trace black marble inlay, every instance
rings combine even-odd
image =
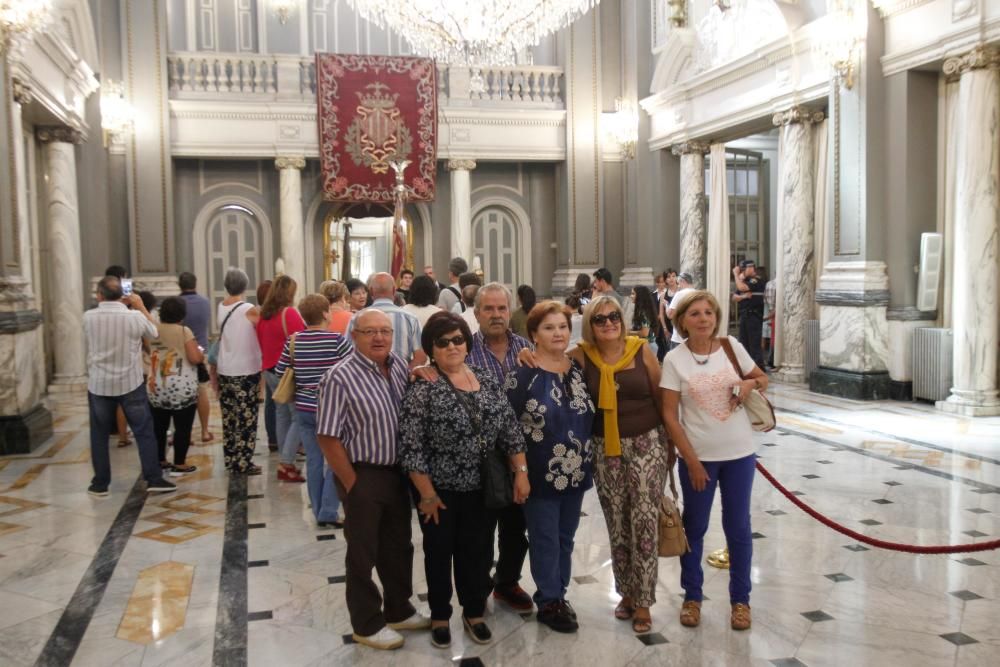
[[[346,645],[353,644],[355,643],[352,634],[346,634],[342,636],[343,643]]]
[[[811,474],[806,474],[801,476],[804,478],[809,479],[811,479],[809,480],[820,478],[820,476],[819,475]]]
[[[587,517],[588,515],[586,512],[582,511],[580,513],[581,518],[582,517]]]
[[[469,657],[467,658],[463,658],[458,662],[459,667],[484,667],[483,661],[478,657]]]
[[[864,552],[870,550],[869,548],[864,546],[860,544],[856,544],[852,545],[845,545],[844,548],[850,551],[855,552]]]
[[[53,420],[51,412],[43,405],[39,404],[23,415],[19,414],[0,416],[0,456],[15,454],[29,454],[53,435]]]
[[[821,610],[813,610],[815,611],[804,612],[800,614],[811,622],[819,622],[831,620],[835,618]]]
[[[247,500],[254,499],[262,499],[265,497],[264,494],[252,494],[247,496]]]
[[[417,596],[420,601],[426,602],[428,598],[428,594],[426,593],[419,593]]]
[[[888,372],[855,372],[823,367],[819,367],[809,375],[809,388],[812,392],[840,397],[855,400],[884,400],[890,397]]]
[[[148,496],[141,476],[133,486],[129,494],[104,537],[100,546],[53,630],[35,664],[40,665],[67,665],[71,663],[96,609],[101,601]]]
[[[867,526],[874,526],[883,525],[883,523],[879,521],[872,519],[866,519],[859,522]]]
[[[982,488],[977,488],[979,489],[975,489],[971,492],[979,494],[985,494],[996,493],[998,492],[994,489]]]
[[[955,632],[938,635],[942,638],[957,646],[979,643],[976,639],[962,632]]]
[[[248,622],[263,620],[269,620],[273,618],[273,611],[266,611],[252,612],[248,613],[247,618]]]
[[[324,541],[335,540],[337,539],[336,534],[332,533],[317,535],[316,538],[317,541]]]
[[[987,533],[982,532],[977,530],[969,530],[967,531],[963,531],[963,534],[976,538],[981,537],[987,536]]]
[[[777,446],[777,443],[763,443],[763,446],[768,447],[773,447]]]
[[[897,486],[902,485],[902,483],[895,481],[887,481],[883,484],[893,487]]]
[[[347,580],[345,575],[338,575],[336,576],[328,576],[328,584],[336,584],[343,583]]]
[[[217,609],[213,655],[213,665],[245,665],[247,661],[247,633],[248,611],[247,586],[247,548],[248,526],[247,495],[247,477],[243,475],[231,475],[229,480]]]
[[[588,584],[597,583],[598,579],[590,575],[585,575],[581,576],[573,577],[574,581],[579,584]]]
[[[969,557],[957,560],[957,562],[970,566],[979,566],[986,565],[986,563],[975,558]]]
[[[853,578],[843,573],[835,573],[831,574],[823,575],[827,578],[836,583],[839,583],[853,581]]]
[[[791,491],[792,495],[799,496],[805,496],[806,494],[805,492],[799,491],[795,490],[797,491]]]
[[[828,464],[832,464],[835,462],[828,460],[820,460],[816,463],[827,465]]]
[[[648,633],[636,635],[637,639],[645,645],[649,646],[669,643],[667,639],[660,633]]]
[[[914,468],[913,467],[912,465],[904,464],[903,465],[895,466],[894,469],[902,471],[910,470]]]
[[[753,540],[754,539],[759,539],[766,538],[766,535],[763,534],[758,532],[753,532],[751,536]]]
[[[782,510],[778,509],[776,510],[772,510],[765,512],[768,514],[774,516],[782,516],[788,514]]]
[[[254,561],[248,561],[248,568],[263,567],[269,566],[269,560],[258,560]]]
[[[807,665],[796,658],[793,657],[789,658],[783,658],[771,660],[771,664],[777,667],[808,667]]]
[[[266,523],[251,523],[253,524],[248,524],[247,528],[250,529],[259,529],[264,528],[266,527]]]
[[[984,597],[966,589],[961,590],[949,592],[949,594],[964,601],[971,601],[981,599]]]
[[[871,501],[874,503],[883,505],[892,504],[894,502],[884,498],[879,498],[881,499],[875,499]]]
[[[969,508],[966,510],[972,513],[979,514],[991,513],[989,512],[991,511],[983,508],[982,508]]]
[[[33,330],[43,323],[43,317],[40,311],[33,309],[28,310],[10,311],[0,312],[0,334],[15,334]]]

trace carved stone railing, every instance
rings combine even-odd
[[[269,100],[305,101],[315,99],[316,81],[315,64],[313,58],[283,55],[191,52],[168,54],[168,78],[169,94],[172,99],[209,99],[219,101],[237,98]],[[550,66],[527,66],[475,68],[439,66],[438,70],[439,106],[480,106],[500,109],[515,108],[565,109],[563,68]]]

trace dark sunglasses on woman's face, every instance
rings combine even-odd
[[[435,348],[446,349],[450,344],[458,347],[465,344],[465,337],[462,335],[457,335],[450,338],[439,338],[434,341]]]
[[[616,324],[621,322],[621,313],[614,311],[607,314],[596,315],[591,317],[591,323],[599,326],[603,326],[609,321]]]

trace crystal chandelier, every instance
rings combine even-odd
[[[391,30],[405,38],[418,53],[444,63],[472,66],[505,65],[514,64],[517,53],[527,47],[536,45],[545,36],[567,26],[598,4],[600,0],[448,0],[348,0],[361,16],[382,28]]]
[[[51,13],[51,0],[0,0],[0,54],[5,54],[11,51],[16,51],[18,46],[22,45],[29,40],[47,24]]]
[[[133,108],[125,98],[124,89],[122,85],[109,79],[101,87],[100,109],[103,134],[105,147],[124,141],[125,136],[133,129],[135,113]]]

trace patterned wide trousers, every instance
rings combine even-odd
[[[621,438],[621,456],[609,457],[604,454],[604,438],[595,436],[595,483],[609,532],[612,554],[612,565],[617,592],[624,597],[629,597],[635,607],[649,607],[655,603],[655,591],[658,574],[658,519],[659,507],[667,477],[667,438],[662,426],[632,438]]]
[[[218,376],[220,406],[222,415],[225,465],[230,472],[246,472],[252,465],[252,458],[257,439],[258,404],[260,373],[241,376]]]

